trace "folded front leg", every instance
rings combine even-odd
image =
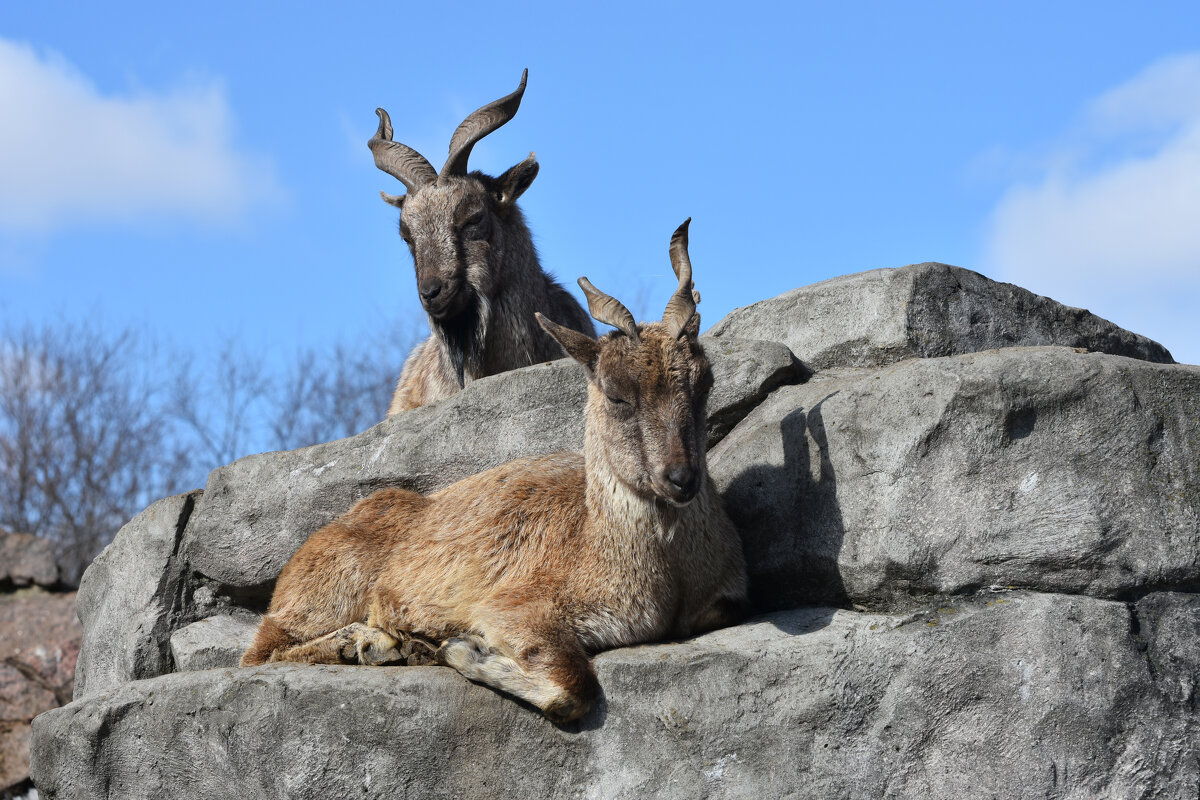
[[[554,722],[566,722],[579,718],[589,711],[599,693],[599,686],[586,654],[574,636],[568,633],[533,638],[523,633],[518,649],[499,641],[495,647],[479,636],[464,634],[447,640],[437,652],[439,662],[452,667],[468,678],[506,692],[533,704]]]

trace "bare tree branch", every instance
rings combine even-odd
[[[129,518],[159,497],[197,487],[208,471],[248,454],[270,448],[289,449],[353,435],[382,420],[407,351],[419,338],[416,326],[392,326],[382,348],[377,337],[370,348],[339,343],[326,352],[302,351],[279,375],[268,372],[264,360],[229,340],[208,364],[176,353],[168,356],[131,331],[108,335],[88,324],[0,329],[0,527],[42,536],[55,543],[66,580],[72,581]]]
[[[42,535],[55,543],[65,575],[74,580],[86,564],[128,518],[157,497],[175,489],[181,475],[179,461],[171,447],[171,427],[162,410],[161,393],[155,383],[151,354],[131,331],[107,337],[85,324],[6,331],[0,343],[0,527]]]

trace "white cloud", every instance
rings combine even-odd
[[[1091,104],[1089,116],[1093,122],[1112,131],[1153,128],[1197,120],[1200,116],[1200,54],[1187,54],[1160,59],[1131,80],[1107,92]]]
[[[0,201],[0,230],[15,232],[47,231],[81,222],[130,222],[167,217],[184,217],[222,225],[240,220],[249,208],[280,193],[273,166],[266,159],[238,152],[233,145],[231,112],[222,87],[216,83],[181,86],[162,93],[141,93],[129,96],[106,95],[61,56],[0,38]]]
[[[1033,181],[1010,187],[992,214],[985,264],[990,274],[1075,306],[1082,306],[1166,345],[1180,361],[1200,363],[1200,339],[1194,319],[1200,304],[1200,53],[1159,60],[1129,81],[1103,94],[1083,110],[1081,124],[1056,145],[1056,156]]]

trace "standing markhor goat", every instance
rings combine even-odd
[[[706,471],[705,406],[713,376],[699,341],[685,222],[672,237],[670,255],[679,283],[660,322],[637,325],[627,308],[580,278],[593,317],[619,329],[597,340],[538,316],[538,321],[584,369],[589,380],[584,451],[516,460],[458,482],[427,497],[402,489],[380,490],[313,535],[284,567],[255,641],[242,658],[243,667],[277,661],[385,663],[399,661],[414,637],[441,643],[435,657],[468,677],[533,703],[555,722],[576,719],[590,709],[600,690],[588,654],[609,648],[695,633],[734,622],[746,604],[746,571],[740,540]]]
[[[392,125],[386,110],[377,109],[381,124],[368,143],[378,167],[405,184],[407,196],[380,194],[386,202],[401,209],[400,232],[414,259],[418,291],[432,331],[428,339],[414,349],[405,363],[388,412],[388,416],[450,396],[474,379],[561,357],[557,345],[535,325],[534,311],[543,311],[579,332],[595,333],[580,304],[542,269],[528,229],[516,202],[536,177],[539,167],[533,154],[496,178],[466,168],[473,145],[510,120],[518,110],[526,83],[527,69],[516,91],[471,113],[452,135],[448,158],[439,174],[420,153],[392,140]]]

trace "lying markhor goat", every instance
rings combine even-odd
[[[731,623],[745,609],[747,585],[741,542],[708,475],[705,456],[705,406],[713,376],[698,338],[699,322],[692,285],[686,222],[673,235],[669,254],[679,282],[660,323],[636,324],[627,308],[580,278],[593,317],[619,329],[597,340],[537,315],[540,323],[584,369],[589,381],[584,452],[519,459],[465,479],[427,497],[402,489],[381,489],[314,534],[282,570],[268,611],[241,665],[278,661],[383,663],[400,661],[413,640],[440,642],[435,658],[467,677],[531,702],[555,722],[576,719],[592,706],[599,688],[588,654],[605,649],[669,637],[685,636]]]

